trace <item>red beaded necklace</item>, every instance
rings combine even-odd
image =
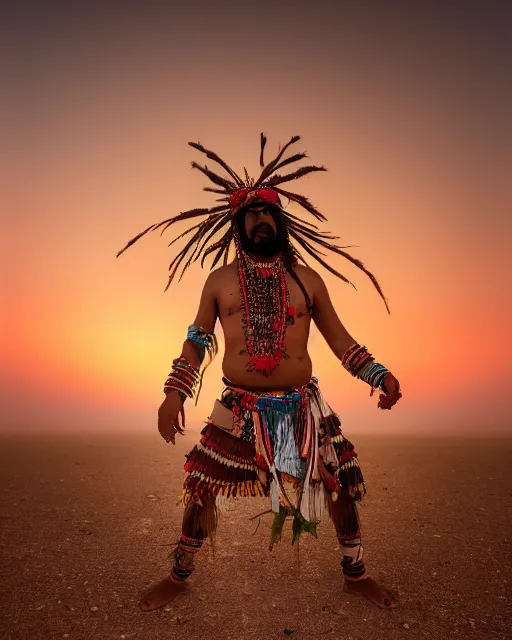
[[[243,303],[243,324],[247,348],[240,353],[251,356],[246,371],[256,371],[268,377],[278,365],[283,358],[287,358],[284,337],[288,324],[293,322],[293,309],[289,304],[289,293],[286,283],[285,268],[280,254],[270,262],[256,262],[242,250],[240,245],[237,241],[238,275],[241,296]]]

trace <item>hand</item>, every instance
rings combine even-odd
[[[158,429],[161,435],[167,443],[171,442],[175,445],[175,436],[177,432],[183,435],[185,426],[185,419],[183,407],[183,401],[180,395],[177,391],[169,391],[167,394],[158,411]],[[180,415],[182,424],[180,425],[179,421]]]
[[[383,385],[385,390],[385,394],[380,394],[378,404],[378,408],[385,409],[391,409],[402,396],[400,389],[400,385],[397,379],[390,373],[389,373],[384,376]]]

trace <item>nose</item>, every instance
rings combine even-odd
[[[273,219],[272,215],[268,209],[263,209],[258,212],[257,217],[257,221],[259,222],[263,222],[268,221]]]

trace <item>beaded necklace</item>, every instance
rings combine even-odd
[[[282,256],[278,255],[271,262],[257,262],[244,252],[237,241],[238,269],[238,276],[241,298],[243,302],[243,322],[246,346],[240,353],[249,355],[250,359],[246,369],[249,373],[253,371],[269,376],[278,365],[282,359],[287,357],[284,338],[287,326],[293,322],[294,309],[289,304],[289,292],[286,284],[285,271]]]

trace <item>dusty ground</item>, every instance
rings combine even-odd
[[[511,476],[512,440],[469,440],[355,436],[346,432],[358,450],[369,492],[361,511],[366,562],[372,575],[400,594],[398,609],[384,612],[368,602],[342,593],[338,549],[331,522],[325,521],[319,529],[319,539],[305,538],[300,546],[300,575],[295,548],[284,542],[268,552],[269,518],[265,515],[257,531],[249,517],[267,508],[266,501],[237,501],[222,519],[215,558],[209,547],[202,551],[188,591],[166,610],[142,614],[136,605],[143,588],[166,574],[168,545],[179,538],[181,509],[176,503],[183,475],[184,454],[193,444],[198,434],[189,434],[173,450],[156,435],[2,438],[0,470],[3,491],[0,515],[2,563],[1,580],[2,613],[1,638],[136,639],[141,640],[209,638],[269,640],[280,638],[400,639],[433,638],[503,639],[512,637],[506,623],[510,622],[512,507]]]

